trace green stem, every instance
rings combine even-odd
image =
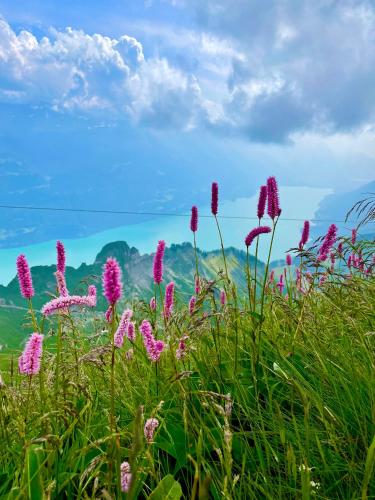
[[[274,238],[276,226],[279,219],[275,219],[277,220],[273,222],[273,227],[270,245],[267,260],[264,277],[262,289],[261,299],[260,320],[260,324],[263,320],[264,301],[265,297],[265,290],[268,277],[268,273],[271,255]]]
[[[274,239],[275,231],[278,220],[278,217],[273,223],[273,227],[270,245],[267,260],[264,277],[261,296],[261,303],[260,316],[258,326],[259,330],[258,345],[254,344],[254,349],[256,352],[255,365],[257,365],[259,358],[260,350],[261,330],[262,324],[264,320],[263,316],[264,306],[265,293],[268,276],[269,267],[272,249]],[[256,343],[256,332],[254,338]]]
[[[198,259],[197,251],[196,240],[196,234],[194,231],[194,248],[195,258],[196,274],[196,278],[198,281],[199,283],[199,276]]]
[[[55,388],[54,386],[55,392],[55,398],[57,398],[59,386],[60,368],[61,349],[62,347],[62,326],[60,314],[59,313],[58,320],[57,342],[56,351],[56,357],[55,378]]]
[[[219,367],[220,379],[222,379],[221,372],[221,367],[220,352],[219,350],[220,348],[218,344],[220,335],[220,328],[219,321],[217,315],[217,308],[215,298],[213,294],[212,296],[213,308],[214,310],[216,323],[217,333],[217,339],[214,331],[214,327],[212,330],[213,337],[217,359],[218,365]]]
[[[248,291],[249,307],[250,312],[252,308],[251,293],[251,271],[250,264],[249,251],[249,247],[246,247],[246,265],[247,283]]]
[[[233,283],[233,290],[234,310],[234,318],[235,338],[235,367],[234,371],[235,377],[237,373],[238,357],[238,315],[239,317],[238,310],[237,294],[235,286]]]
[[[115,305],[113,305],[111,323],[111,361],[110,384],[110,423],[111,445],[111,454],[109,462],[109,487],[111,490],[114,469],[115,471],[116,485],[117,495],[120,491],[118,478],[119,474],[119,449],[116,432],[117,432],[116,426],[115,409],[115,346],[114,341],[116,321],[116,310]]]
[[[225,254],[223,240],[222,235],[217,217],[215,214],[215,219],[219,235],[222,253],[225,271],[225,273],[227,281],[228,282],[230,281],[229,278],[227,267],[226,259]]]
[[[256,239],[256,245],[255,258],[254,277],[254,288],[253,305],[253,309],[255,312],[256,306],[256,298],[257,278],[257,269],[258,257],[259,239],[259,235]],[[259,218],[258,220],[258,227],[260,227],[260,223],[261,221]]]

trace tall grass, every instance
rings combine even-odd
[[[227,273],[219,271],[216,282],[207,282],[200,272],[201,288],[192,312],[177,291],[173,312],[166,318],[163,309],[162,283],[156,311],[143,301],[131,303],[137,327],[146,319],[150,319],[156,339],[165,341],[166,345],[156,364],[150,360],[141,335],[133,342],[126,338],[121,348],[114,348],[113,338],[121,310],[131,298],[116,303],[111,323],[105,322],[104,313],[65,309],[48,321],[30,307],[32,324],[47,337],[58,337],[58,349],[44,349],[41,372],[31,377],[17,373],[14,358],[9,358],[0,380],[0,498],[102,498],[205,499],[375,498],[373,475],[375,456],[375,364],[373,245],[368,242],[351,243],[343,238],[344,246],[333,269],[317,260],[315,247],[295,251],[302,277],[296,284],[293,272],[285,273],[287,296],[266,273],[261,281],[247,269],[249,290],[240,291],[228,286]],[[120,492],[120,462],[128,462],[131,473],[130,490]],[[144,434],[146,419],[156,419],[158,424],[151,439]],[[347,267],[348,255],[359,256],[355,267]],[[220,304],[219,293],[225,286],[227,302]],[[99,322],[103,328],[85,334],[90,326]]]

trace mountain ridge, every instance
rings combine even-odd
[[[121,240],[107,243],[100,249],[92,263],[82,262],[78,267],[66,266],[66,280],[68,289],[71,294],[85,294],[89,283],[96,285],[98,290],[98,299],[97,310],[105,310],[106,303],[102,293],[101,277],[103,265],[108,257],[115,257],[118,261],[122,270],[124,287],[124,297],[123,302],[128,302],[134,299],[143,299],[148,301],[154,293],[154,288],[152,270],[154,253],[147,253],[141,254],[137,248],[131,246],[125,241]],[[190,242],[179,244],[172,244],[165,249],[164,264],[164,283],[174,281],[176,285],[176,299],[187,303],[194,290],[195,262],[194,248]],[[22,328],[27,306],[25,299],[20,295],[17,275],[5,286],[0,284],[0,343],[17,344],[24,336]],[[33,307],[38,310],[56,293],[55,264],[31,266],[35,295],[33,299]],[[246,285],[245,267],[246,263],[246,253],[233,247],[225,249],[228,268],[234,281],[240,289],[244,289]],[[217,271],[224,268],[220,250],[204,251],[197,249],[200,274],[211,281],[217,278]],[[264,263],[258,260],[258,269],[261,274],[264,270]],[[252,267],[255,262],[255,256],[250,256],[250,263]],[[66,261],[69,262],[69,254]]]

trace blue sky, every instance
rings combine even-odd
[[[252,197],[268,175],[276,175],[282,186],[305,186],[321,193],[351,191],[374,180],[375,142],[375,9],[373,1],[329,0],[173,0],[63,0],[0,0],[0,204],[36,205],[186,213],[193,203],[205,208],[212,179],[220,182],[222,202],[229,203]],[[66,215],[1,209],[0,214],[0,248],[22,247],[59,238],[82,238],[102,231],[146,221],[132,217],[97,215]],[[288,202],[292,215],[303,218],[315,203],[315,194],[305,211],[298,196]]]

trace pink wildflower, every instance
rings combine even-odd
[[[114,344],[117,348],[121,348],[123,344],[125,334],[128,334],[129,322],[133,314],[133,310],[128,309],[123,312],[123,313],[119,322],[119,324],[114,336]]]
[[[179,342],[178,348],[176,351],[176,359],[179,360],[183,358],[186,354],[186,341],[188,338],[188,336],[185,336],[181,338]]]
[[[282,292],[283,294],[284,284],[283,279],[283,275],[281,273],[279,280],[279,281],[276,286],[277,286],[281,294]]]
[[[220,302],[222,307],[224,307],[227,301],[227,299],[226,292],[223,290],[221,290],[220,295]]]
[[[245,239],[245,244],[247,248],[251,245],[255,238],[262,234],[270,233],[271,232],[271,228],[267,226],[260,226],[256,228],[255,228],[249,232]]]
[[[211,211],[214,216],[216,216],[218,212],[218,184],[215,182],[212,183],[211,198]]]
[[[115,258],[109,257],[104,265],[102,282],[103,280],[103,294],[107,300],[109,304],[113,306],[121,298],[122,292],[122,284],[121,280],[122,274],[119,264]]]
[[[194,312],[196,303],[196,298],[197,297],[193,296],[190,298],[189,305],[189,313],[191,316]]]
[[[292,264],[292,258],[290,254],[287,254],[286,257],[286,264],[289,266],[293,265]]]
[[[153,296],[151,299],[149,304],[151,311],[155,311],[156,309],[156,298]]]
[[[165,297],[164,312],[166,318],[169,318],[171,315],[173,310],[174,300],[174,288],[175,286],[174,282],[170,282],[166,287],[165,293]]]
[[[63,273],[61,271],[57,270],[55,273],[55,274],[57,285],[58,292],[60,296],[66,296],[69,294],[67,289],[65,277]]]
[[[66,261],[65,250],[63,243],[61,241],[57,241],[56,245],[57,255],[57,269],[60,273],[65,274],[66,265]]]
[[[142,334],[144,343],[148,356],[151,361],[156,362],[160,359],[160,356],[165,347],[164,341],[156,340],[155,339],[152,333],[152,327],[149,321],[143,320],[139,328]]]
[[[259,196],[257,210],[257,215],[259,220],[263,218],[265,212],[265,208],[267,199],[267,187],[268,186],[264,185],[260,187],[260,191]]]
[[[22,354],[19,358],[19,369],[20,373],[31,376],[39,373],[41,361],[42,351],[43,335],[39,333],[35,332],[30,336],[28,341]]]
[[[327,233],[319,250],[318,259],[320,261],[325,261],[327,258],[330,251],[336,240],[337,231],[337,227],[335,224],[331,224],[328,229]]]
[[[160,284],[163,280],[163,260],[165,249],[165,241],[161,240],[159,240],[156,252],[154,259],[153,267],[154,281],[156,284]]]
[[[132,478],[131,470],[130,468],[130,464],[127,462],[123,462],[121,465],[121,490],[126,493],[129,491]]]
[[[53,314],[58,311],[68,309],[75,306],[79,306],[96,307],[96,289],[94,285],[90,285],[88,289],[88,294],[85,296],[79,296],[75,295],[71,296],[65,296],[59,297],[50,301],[43,306],[41,310],[42,314],[46,316]]]
[[[18,256],[16,264],[17,266],[18,277],[20,289],[22,296],[27,299],[31,299],[34,295],[34,291],[31,274],[29,266],[25,255],[22,254]]]
[[[277,182],[274,176],[267,179],[267,211],[270,218],[274,220],[278,216],[282,213],[279,206],[279,198]]]
[[[128,339],[132,342],[134,342],[136,338],[135,327],[135,323],[133,322],[129,322],[127,331],[127,335]]]
[[[308,220],[307,219],[304,223],[303,229],[302,232],[301,239],[299,243],[299,249],[301,250],[307,242],[309,238],[310,228],[310,224]]]
[[[352,229],[351,236],[351,243],[354,245],[356,242],[357,235],[357,231],[356,229]]]
[[[108,323],[111,323],[113,315],[113,308],[111,304],[107,309],[105,313],[105,318]]]
[[[154,433],[156,429],[159,425],[159,421],[155,418],[148,418],[146,422],[144,428],[144,433],[147,443],[150,444],[153,442]]]
[[[191,231],[195,233],[197,231],[198,227],[198,210],[196,206],[193,206],[191,210],[191,218],[190,225]]]

